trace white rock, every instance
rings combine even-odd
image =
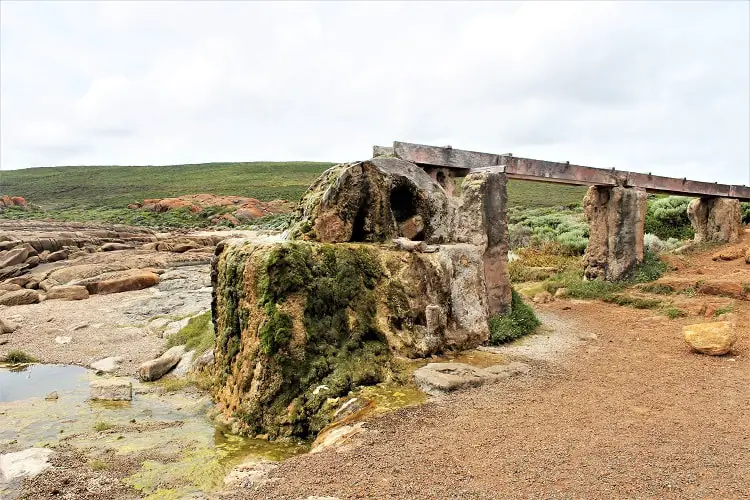
[[[316,387],[313,392],[313,395],[318,395],[321,391],[326,390],[326,391],[329,390],[329,387],[325,385],[320,385]]]
[[[70,343],[72,341],[72,337],[70,336],[56,336],[54,340],[56,343],[62,345]]]
[[[186,376],[193,362],[195,352],[196,351],[192,350],[182,355],[177,365],[174,369],[172,373],[178,377],[182,377]]]
[[[19,452],[0,455],[0,483],[5,482],[9,482],[15,479],[26,477],[33,477],[50,467],[49,458],[55,452],[46,448],[30,448]]]
[[[101,400],[128,401],[132,400],[132,383],[125,379],[112,378],[110,379],[97,380],[90,382],[91,396],[91,400]]]
[[[118,369],[119,365],[124,361],[124,358],[119,356],[115,356],[113,357],[108,357],[95,362],[90,365],[90,368],[94,370],[109,373],[113,372]]]
[[[363,422],[359,422],[353,425],[345,425],[333,428],[327,431],[323,431],[316,439],[313,443],[310,453],[318,453],[328,448],[335,447],[340,447],[351,438],[363,431]]]

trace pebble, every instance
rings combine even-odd
[[[72,341],[72,337],[70,336],[56,336],[54,340],[56,343],[62,345],[70,343]]]

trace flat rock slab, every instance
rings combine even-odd
[[[75,285],[70,285],[66,286],[56,286],[50,289],[47,293],[47,299],[50,300],[56,299],[65,300],[83,300],[88,298],[89,294],[87,289],[85,286]]]
[[[113,372],[118,369],[119,365],[124,361],[124,358],[119,356],[112,356],[114,357],[109,357],[96,361],[89,366],[94,370],[109,373]]]
[[[132,400],[132,384],[129,380],[113,378],[111,379],[95,380],[90,383],[91,395],[91,400],[129,401]]]
[[[40,302],[40,296],[36,291],[28,289],[21,289],[23,290],[11,291],[0,295],[0,305],[10,306],[32,304]]]
[[[0,483],[6,483],[16,479],[27,477],[33,477],[50,467],[49,460],[54,451],[46,448],[30,448],[25,450],[13,453],[9,453],[0,455]]]
[[[483,368],[463,363],[430,363],[420,368],[414,372],[414,379],[421,390],[431,395],[440,395],[459,390],[480,386],[487,383],[514,376],[530,373],[530,367],[524,363],[518,362],[511,363],[494,365],[487,368]]]

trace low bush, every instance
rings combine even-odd
[[[750,202],[745,202],[741,204],[741,215],[743,224],[750,224]]]
[[[517,207],[512,207],[508,213],[508,231],[509,245],[512,250],[526,247],[541,248],[552,243],[557,246],[556,253],[567,255],[582,255],[588,243],[589,227],[580,208],[548,208],[524,209]]]
[[[489,318],[490,340],[490,344],[495,345],[511,341],[534,332],[540,323],[532,308],[528,306],[517,292],[513,288],[512,295],[511,312],[505,315],[495,315]]]
[[[681,241],[675,238],[670,238],[666,240],[660,239],[657,235],[650,233],[646,233],[644,236],[644,246],[646,250],[652,253],[657,254],[674,250],[683,244]]]
[[[675,196],[670,196],[666,197],[659,197],[650,199],[648,203],[648,210],[645,219],[645,232],[654,234],[664,241],[672,238],[679,240],[693,239],[694,235],[694,230],[687,215],[687,208],[691,201],[691,198]]]
[[[22,363],[34,363],[38,361],[36,358],[20,350],[10,350],[2,361],[15,364]]]

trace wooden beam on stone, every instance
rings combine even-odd
[[[688,180],[612,169],[604,169],[566,163],[515,157],[508,154],[494,154],[462,150],[449,147],[438,147],[395,141],[393,149],[396,157],[424,166],[439,166],[458,170],[458,176],[473,171],[504,172],[509,178],[576,185],[622,186],[640,188],[652,192],[687,196],[736,198],[742,200],[750,201],[750,187]]]

